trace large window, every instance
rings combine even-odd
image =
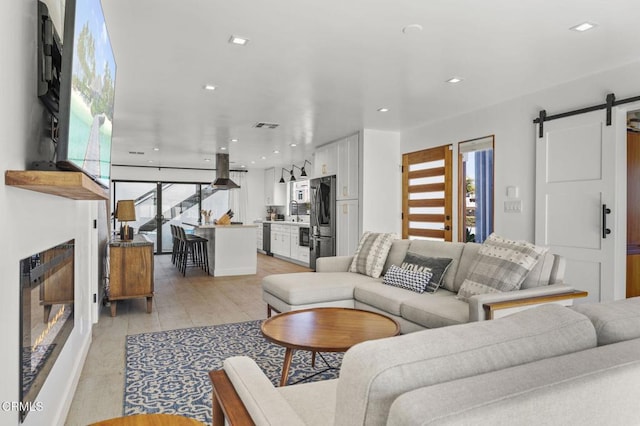
[[[493,162],[494,136],[489,136],[481,138],[459,143],[458,149],[459,155],[459,189],[458,193],[459,207],[459,233],[459,241],[468,242],[483,242],[493,230],[494,204],[494,169]]]
[[[156,253],[170,253],[172,249],[172,238],[170,228],[171,224],[188,227],[192,224],[203,223],[202,210],[210,211],[212,219],[219,217],[229,209],[229,195],[230,191],[213,189],[209,183],[138,182],[134,181],[114,181],[112,186],[113,192],[113,213],[118,200],[134,200],[136,209],[136,221],[128,223],[138,233],[143,234],[150,238],[154,243]],[[114,218],[114,229],[119,229],[120,225]]]

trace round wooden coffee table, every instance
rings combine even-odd
[[[261,326],[262,333],[266,339],[286,348],[280,386],[285,386],[287,382],[293,351],[297,349],[312,351],[315,359],[315,352],[344,352],[354,345],[364,341],[399,335],[400,327],[395,320],[377,313],[356,309],[327,307],[292,311],[274,316],[264,321]]]

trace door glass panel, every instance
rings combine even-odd
[[[115,194],[113,208],[113,213],[118,200],[134,200],[136,215],[136,222],[129,222],[129,226],[134,228],[135,233],[139,233],[147,236],[150,240],[154,242],[154,251],[157,251],[156,213],[157,197],[157,187],[156,183],[142,182],[116,182],[113,186]],[[118,231],[121,224],[114,220],[114,230]]]
[[[459,148],[460,195],[459,200],[460,204],[459,209],[460,214],[459,221],[460,227],[459,240],[465,242],[473,242],[482,243],[493,230],[493,210],[494,206],[493,173],[493,136],[460,143]]]
[[[136,221],[128,224],[135,228],[135,232],[145,235],[154,243],[154,252],[159,253],[170,253],[173,249],[173,244],[170,225],[182,226],[189,232],[194,228],[188,224],[194,224],[205,223],[200,210],[211,211],[211,220],[218,218],[229,210],[229,191],[214,189],[208,184],[189,183],[123,182],[115,181],[112,187],[114,192],[114,211],[118,200],[134,200],[136,211]],[[114,229],[119,230],[120,224],[114,222]]]

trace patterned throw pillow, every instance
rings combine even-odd
[[[529,272],[534,268],[540,257],[549,250],[545,247],[540,247],[524,241],[515,241],[502,238],[492,233],[485,241],[480,248],[468,275],[459,290],[457,298],[466,301],[472,296],[478,294],[495,293],[518,290]]]
[[[383,284],[385,284],[413,291],[419,293],[424,293],[429,285],[432,276],[431,272],[425,271],[418,271],[403,269],[395,265],[391,265],[383,279]]]
[[[392,244],[393,240],[398,238],[395,234],[379,233],[365,232],[361,238],[357,249],[349,269],[350,272],[355,272],[377,278],[381,275],[386,259]]]
[[[401,265],[401,268],[409,270],[420,271],[428,271],[432,273],[431,283],[436,286],[435,290],[441,285],[445,274],[452,262],[452,259],[446,258],[427,257],[410,252],[408,252],[405,257]]]

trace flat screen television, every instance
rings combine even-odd
[[[55,165],[60,169],[82,171],[101,185],[108,189],[110,181],[111,149],[114,108],[116,64],[106,25],[100,0],[66,0],[65,7],[64,35],[62,45],[59,103],[57,113],[48,106],[49,110],[58,120],[56,155]]]

